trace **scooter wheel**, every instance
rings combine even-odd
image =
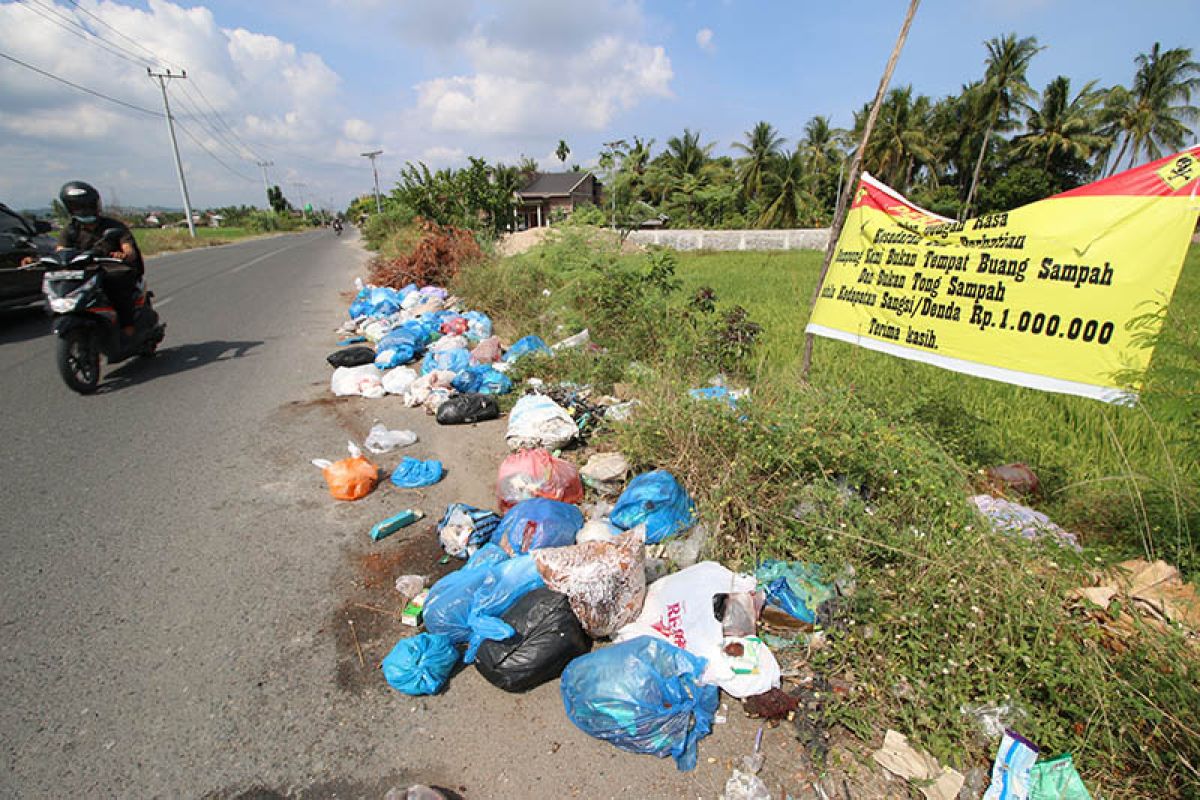
[[[75,329],[60,337],[57,344],[57,362],[61,376],[68,387],[77,393],[84,394],[94,393],[98,387],[100,375],[100,353],[88,330]]]

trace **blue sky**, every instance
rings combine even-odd
[[[722,153],[758,120],[768,120],[793,142],[809,118],[820,113],[847,127],[852,111],[871,97],[907,4],[899,0],[830,3],[711,0],[648,1],[484,0],[148,1],[24,0],[0,3],[0,52],[146,110],[161,110],[161,97],[141,66],[106,52],[72,26],[81,23],[127,53],[189,68],[190,80],[171,85],[172,99],[188,133],[179,140],[195,207],[264,202],[259,159],[273,161],[267,176],[289,196],[339,208],[371,186],[369,163],[357,154],[382,147],[380,178],[386,190],[406,160],[425,160],[432,166],[461,165],[469,154],[511,162],[527,154],[547,168],[558,168],[552,154],[560,137],[572,148],[568,164],[591,164],[601,142],[640,135],[662,144],[688,126]],[[1193,46],[1200,26],[1200,3],[1171,0],[1137,3],[1102,0],[992,0],[974,3],[924,0],[892,82],[938,98],[983,74],[984,39],[1009,32],[1035,36],[1046,49],[1034,59],[1028,76],[1038,89],[1060,73],[1077,87],[1094,78],[1103,86],[1132,80],[1134,56],[1160,40],[1165,47]],[[78,177],[94,181],[105,194],[129,205],[180,205],[164,121],[101,101],[0,59],[0,200],[19,207],[44,206],[60,183]]]

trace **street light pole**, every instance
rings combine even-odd
[[[374,178],[374,189],[377,213],[382,214],[382,209],[380,195],[378,174],[375,161],[376,157],[383,153],[382,149],[368,152],[360,153],[361,156],[369,158],[371,162]]]
[[[186,79],[186,70],[174,75],[170,70],[160,73],[153,72],[147,66],[147,73],[149,77],[157,79],[160,85],[171,142],[190,236],[195,239],[195,230],[189,196],[178,147],[166,89],[166,79]]]

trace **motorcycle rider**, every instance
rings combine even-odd
[[[105,230],[116,229],[120,231],[119,249],[109,251],[108,256],[121,260],[133,269],[124,274],[104,272],[101,279],[103,290],[112,303],[123,335],[132,336],[135,330],[133,325],[138,284],[144,274],[144,261],[131,231],[123,222],[100,214],[101,206],[99,191],[84,181],[70,181],[62,186],[58,197],[70,216],[70,222],[60,233],[58,249],[72,248],[89,251],[102,241]]]

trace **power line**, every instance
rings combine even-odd
[[[229,165],[213,152],[183,124],[181,120],[175,119],[176,123],[181,130],[199,147],[215,161],[237,177],[248,182],[255,183],[255,179],[246,176]]]
[[[100,17],[87,10],[76,0],[68,0],[75,8],[96,22],[107,28],[120,37],[154,58],[159,63],[182,70],[181,66],[163,58],[159,55],[141,43],[128,36],[112,25]]]
[[[229,134],[244,148],[253,155],[256,160],[261,160],[261,157],[256,149],[250,146],[224,118],[211,102],[210,103],[199,84],[194,83],[184,87],[189,91],[194,88],[203,102],[212,112],[215,117]]]
[[[92,89],[77,84],[41,69],[0,51],[1,57],[37,73],[78,90],[108,101],[156,118],[163,118],[163,114],[114,98]]]
[[[47,5],[37,0],[25,0],[23,7],[71,34],[97,46],[114,56],[141,67],[153,64],[145,59],[128,52],[93,33],[80,23],[52,5]]]
[[[182,96],[177,94],[176,100],[189,112],[192,119],[207,133],[215,140],[237,157],[244,160],[249,160],[244,153],[225,136],[218,126],[213,125],[211,120],[204,112]]]

